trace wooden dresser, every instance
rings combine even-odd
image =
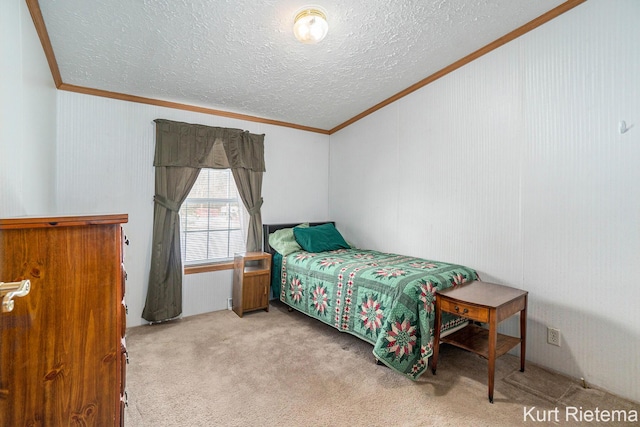
[[[126,214],[114,215],[0,219],[0,281],[5,289],[1,295],[7,296],[6,290],[11,284],[29,280],[30,288],[28,295],[13,298],[13,308],[9,312],[7,305],[0,312],[0,425],[5,426],[119,426],[123,425],[126,352],[124,336],[126,319],[124,300],[123,233],[121,225],[129,220]]]

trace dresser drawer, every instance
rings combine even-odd
[[[441,310],[448,312],[476,321],[487,323],[489,320],[489,309],[472,305],[449,300],[439,295],[438,298],[441,298]]]

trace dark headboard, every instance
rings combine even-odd
[[[263,248],[264,252],[270,252],[272,255],[276,252],[270,246],[268,240],[270,234],[280,229],[287,228],[292,228],[300,224],[300,222],[295,223],[271,224],[263,224]],[[335,225],[335,221],[326,221],[324,222],[309,222],[309,226],[314,226],[321,225],[327,223],[331,223]]]

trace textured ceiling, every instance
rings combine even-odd
[[[62,79],[65,84],[193,105],[328,130],[334,128],[381,102],[563,3],[559,0],[324,0],[308,2],[299,0],[39,0],[40,7]],[[293,15],[301,6],[317,4],[327,12],[330,33],[317,45],[300,44],[292,34]]]

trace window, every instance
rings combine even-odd
[[[246,229],[248,221],[248,214],[238,194],[234,179],[230,169],[201,169],[197,180],[180,210],[181,242],[181,250],[185,265],[190,265],[217,262],[232,259],[235,253],[245,251],[246,243]]]

